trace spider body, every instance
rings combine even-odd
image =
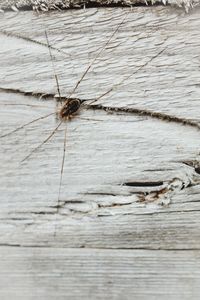
[[[59,116],[61,120],[64,120],[72,118],[76,113],[79,109],[81,104],[81,101],[79,99],[75,98],[70,98],[69,100],[68,98],[62,107],[59,113]]]

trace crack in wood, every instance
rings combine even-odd
[[[48,93],[50,94],[39,92],[33,92],[23,91],[19,89],[9,88],[0,87],[0,92],[10,93],[19,94],[26,96],[29,96],[41,99],[55,98],[55,94]],[[61,97],[63,101],[64,99],[65,101],[66,97]]]
[[[191,212],[197,213],[200,212],[200,209],[186,209],[180,208],[180,210],[176,209],[170,210],[165,210],[169,206],[164,205],[165,209],[161,209],[152,211],[146,211],[145,214],[141,212],[141,213],[138,212],[136,213],[132,211],[127,211],[120,214],[120,215],[127,216],[134,215],[138,216],[151,215],[159,215],[163,214],[170,215],[182,213],[186,213]],[[19,225],[18,221],[23,221],[21,222],[27,221],[27,223],[23,223],[23,226],[26,227],[38,225],[36,223],[31,220],[31,216],[37,215],[37,212],[27,212],[22,214],[24,215],[30,215],[30,218],[16,218],[18,219],[12,218],[8,218],[6,219],[7,223],[11,222],[11,221],[18,223],[15,225]],[[75,214],[69,216],[73,218],[73,215],[76,219],[77,215],[79,217],[91,216],[89,213],[85,212],[81,212],[74,210],[71,211]],[[101,218],[108,217],[112,218],[114,214],[110,213],[111,214],[100,212],[102,211],[98,211],[97,213],[96,211],[95,217]],[[117,206],[113,205],[108,205],[110,204],[103,206],[102,204],[101,208],[114,208]],[[42,215],[47,215],[49,214],[48,213],[44,214],[38,214],[41,215],[41,219],[37,218],[38,222],[42,221],[43,220],[48,221],[46,220],[50,221],[50,219],[42,219]],[[61,212],[60,217],[66,218],[67,216],[66,214],[62,213]],[[133,204],[132,202],[128,203],[127,201],[127,206]],[[48,215],[55,215],[56,215],[55,211],[54,213]],[[123,203],[122,205],[118,205],[118,207],[123,206]],[[16,214],[18,214],[18,213],[17,211]],[[20,214],[21,214],[23,213],[19,213]]]
[[[185,160],[187,161],[182,161],[182,163],[193,168],[195,172],[199,175],[200,175],[200,161],[196,160]]]
[[[184,189],[194,186],[199,185],[200,183],[200,179],[196,182],[194,181],[192,177],[191,178],[186,176],[188,178],[184,180],[179,178],[174,178],[166,183],[167,184],[163,184],[163,186],[161,189],[153,191],[141,193],[138,197],[138,202],[142,202],[146,203],[157,202],[157,204],[164,206],[164,205],[168,205],[171,201],[172,196],[173,196],[178,193]]]
[[[82,9],[100,7],[138,7],[143,6],[148,8],[150,6],[176,5],[178,7],[183,7],[185,10],[187,12],[195,6],[199,4],[197,0],[174,0],[176,1],[170,0],[158,0],[154,1],[150,0],[94,0],[53,0],[55,1],[49,0],[6,0],[2,4],[0,0],[0,12],[8,11],[12,11],[16,12],[23,11],[28,11],[32,10],[38,13],[43,12],[47,12],[51,10],[57,10],[59,11],[71,9]]]
[[[97,110],[102,110],[114,112],[121,112],[133,114],[140,116],[145,116],[149,117],[163,121],[172,122],[180,124],[197,128],[199,131],[200,127],[200,124],[197,122],[187,119],[179,117],[178,117],[164,113],[157,112],[144,109],[135,108],[117,107],[111,107],[98,104],[94,105],[93,104],[91,105],[87,105],[87,108],[89,108]]]
[[[98,203],[98,208],[109,208],[118,207],[125,206],[133,204],[133,201],[129,201],[131,202],[122,203],[118,203],[106,204],[102,204]]]
[[[149,192],[139,192],[135,193],[138,199],[135,202],[133,198],[131,201],[126,202],[96,203],[97,204],[92,206],[91,201],[63,201],[59,204],[59,208],[66,209],[73,213],[77,214],[86,215],[91,213],[92,211],[99,217],[111,216],[113,213],[106,214],[102,213],[101,210],[103,208],[114,208],[128,206],[138,202],[141,203],[149,204],[153,202],[160,206],[165,206],[169,205],[173,196],[178,193],[184,189],[200,184],[200,179],[198,183],[193,182],[192,177],[184,180],[179,178],[173,178],[173,179],[165,183],[164,182],[150,182],[151,185],[147,184],[147,182],[142,183],[141,181],[138,186],[150,187],[159,186],[162,184],[162,188],[158,190],[153,190]],[[99,196],[107,194],[105,193],[94,193]],[[83,204],[84,208],[81,208],[80,204]],[[131,187],[136,187],[135,183]],[[61,212],[60,212],[60,215],[66,214]],[[127,182],[123,185],[127,186]],[[51,212],[52,215],[56,212]],[[116,196],[118,194],[111,194]],[[86,209],[84,205],[88,206]],[[53,208],[57,208],[55,205]],[[41,211],[39,214],[43,214]]]
[[[104,192],[86,192],[88,193],[84,193],[84,195],[92,195],[97,196],[95,195],[100,196],[113,196],[113,197],[117,196],[117,194]]]
[[[186,252],[195,252],[199,253],[200,248],[199,247],[193,248],[195,247],[188,248],[182,249],[184,248],[170,247],[139,247],[135,246],[131,247],[114,247],[110,246],[108,249],[108,247],[104,247],[98,246],[100,247],[95,246],[93,247],[85,245],[79,245],[81,246],[71,247],[61,247],[69,250],[70,249],[83,249],[83,251],[88,250],[103,250],[122,251],[134,250],[133,251],[141,250],[149,252],[149,251],[158,252],[162,251],[165,252],[175,252],[173,251],[185,253]],[[49,244],[47,243],[43,245],[34,244],[32,243],[28,244],[22,243],[0,243],[0,247],[3,248],[10,248],[8,247],[16,248],[27,248],[42,249],[40,248],[47,249],[58,249],[58,246]]]
[[[154,181],[150,182],[152,181],[148,182],[147,181],[145,182],[127,182],[123,183],[124,186],[137,187],[150,187],[161,186],[163,185],[163,181],[158,181],[152,182]]]
[[[4,12],[15,11],[15,12],[22,11],[28,11],[32,10],[38,12],[36,13],[47,12],[53,10],[57,10],[59,11],[73,9],[84,9],[88,8],[111,7],[111,8],[118,7],[138,7],[145,6],[143,7],[154,6],[160,6],[164,4],[166,5],[168,4],[166,1],[162,0],[153,1],[149,0],[131,0],[131,2],[128,0],[91,0],[80,0],[76,1],[64,0],[56,0],[52,1],[44,0],[26,0],[20,1],[22,0],[15,0],[16,4],[9,4],[9,0],[5,5],[0,5],[0,9]]]
[[[199,130],[200,128],[200,124],[197,122],[184,118],[171,115],[164,113],[149,110],[137,108],[119,107],[115,107],[107,106],[99,104],[84,104],[85,102],[90,101],[95,101],[92,99],[82,99],[76,98],[80,101],[82,109],[83,108],[95,110],[102,110],[107,112],[116,113],[123,113],[136,115],[141,116],[145,116],[163,121],[170,122],[172,122],[196,128]],[[19,89],[8,88],[0,87],[0,91],[8,93],[17,93],[22,94],[25,96],[31,96],[42,99],[42,98],[46,99],[51,98],[57,98],[55,94],[50,94],[39,92],[29,92],[23,91]],[[58,97],[63,101],[67,100],[66,99],[66,97],[60,96],[62,97]]]

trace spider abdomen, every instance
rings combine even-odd
[[[79,110],[81,103],[79,99],[73,98],[71,99],[67,99],[63,106],[62,107],[59,113],[59,115],[61,119],[67,119],[73,117],[74,114]]]

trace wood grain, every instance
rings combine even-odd
[[[24,299],[28,300],[38,298],[45,299],[85,299],[89,300],[98,299],[144,299],[148,298],[153,299],[185,299],[198,299],[199,295],[200,271],[199,252],[187,251],[188,252],[160,251],[113,250],[87,249],[54,249],[44,248],[40,249],[32,248],[27,249],[14,247],[15,248],[6,247],[0,249],[0,275],[1,299]]]
[[[148,1],[140,0],[5,0],[0,0],[0,12],[4,12],[4,10],[12,10],[16,12],[23,10],[28,10],[32,9],[38,12],[46,12],[52,10],[59,10],[76,8],[80,9],[88,7],[110,6],[127,7],[138,5],[142,6],[158,4],[165,5],[170,5],[178,7],[184,8],[187,12],[199,4],[199,0],[167,0],[169,1],[161,0]]]
[[[126,19],[81,83],[73,96],[83,100],[93,100],[110,90],[106,95],[93,104],[87,101],[87,105],[80,110],[80,114],[60,128],[52,139],[29,159],[22,163],[23,158],[47,137],[58,124],[55,114],[0,139],[1,172],[0,177],[0,255],[6,258],[6,263],[1,262],[0,269],[7,270],[7,277],[1,286],[10,284],[12,270],[16,280],[12,290],[1,288],[0,295],[2,299],[15,299],[14,294],[17,290],[19,299],[33,299],[36,295],[35,286],[39,286],[37,295],[43,299],[66,299],[66,295],[71,299],[95,299],[120,299],[128,289],[126,299],[146,299],[147,290],[149,299],[166,299],[168,290],[173,299],[199,299],[199,283],[200,217],[200,167],[199,150],[200,146],[199,91],[199,51],[200,41],[198,36],[199,10],[187,15],[182,12],[167,8],[137,8],[131,11],[127,9],[92,9],[84,11],[69,11],[38,15],[31,12],[6,13],[0,21],[0,62],[1,68],[0,91],[0,135],[5,135],[23,124],[57,111],[55,82],[44,33],[46,28],[55,59],[55,65],[63,97],[69,95],[86,68],[111,35],[127,13]],[[67,147],[60,201],[58,195],[65,125],[67,128]],[[54,258],[60,272],[54,286],[50,286],[51,269]],[[106,273],[115,281],[111,284],[103,279]],[[33,271],[33,264],[28,265],[35,254],[34,263],[39,266]],[[78,277],[79,271],[86,273],[86,280]],[[44,273],[44,282],[39,285],[39,275]],[[161,276],[160,289],[154,289]],[[144,263],[137,267],[138,256]],[[104,294],[104,284],[108,290],[108,294]],[[17,268],[23,272],[18,277]],[[25,272],[29,278],[24,281]],[[58,275],[53,270],[53,278]],[[47,94],[46,98],[39,97]],[[68,289],[69,284],[74,288]]]

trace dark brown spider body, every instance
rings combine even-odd
[[[79,110],[81,103],[81,101],[79,99],[75,98],[70,98],[72,99],[67,99],[63,106],[62,107],[59,113],[59,114],[60,119],[69,119],[73,117],[75,113]]]

